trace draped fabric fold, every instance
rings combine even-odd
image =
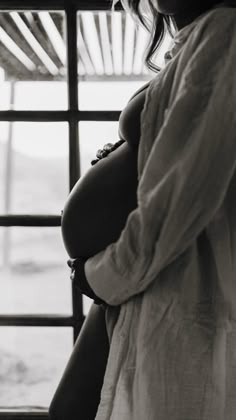
[[[170,61],[150,84],[141,118],[141,136],[138,160],[139,183],[138,192],[138,206],[130,215],[118,241],[88,260],[85,265],[86,276],[91,287],[99,297],[110,305],[107,314],[107,324],[112,327],[110,353],[101,397],[101,401],[96,420],[234,420],[236,411],[236,166],[236,81],[235,77],[236,59],[236,9],[227,7],[219,7],[214,10],[207,12],[177,34]],[[113,323],[114,308],[118,305],[122,305],[117,322]]]

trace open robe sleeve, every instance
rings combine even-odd
[[[95,293],[110,305],[119,305],[143,291],[156,279],[159,273],[184,252],[211,220],[223,201],[236,166],[236,93],[235,70],[236,66],[235,41],[235,31],[230,30],[223,36],[217,25],[216,29],[220,34],[210,38],[208,43],[204,40],[204,45],[199,44],[198,49],[192,52],[194,58],[184,71],[174,98],[163,123],[155,139],[141,176],[138,191],[138,206],[130,215],[118,241],[110,245],[104,250],[87,260],[85,267],[86,278]]]

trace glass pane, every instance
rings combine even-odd
[[[6,202],[8,199],[7,197],[8,193],[6,187],[7,182],[7,178],[9,178],[9,176],[7,173],[7,147],[6,145],[8,137],[10,123],[6,122],[0,122],[0,214],[3,213],[6,207]]]
[[[0,234],[0,313],[14,314],[15,313],[25,314],[32,313],[59,313],[71,314],[72,312],[70,272],[66,262],[68,257],[64,248],[60,228],[54,227],[42,227],[38,228],[32,227],[16,227],[6,228],[0,227]]]
[[[0,54],[1,58],[0,73],[1,92],[0,105],[0,109],[67,109],[67,90],[66,86],[67,74],[66,51],[65,22],[65,13],[60,11],[55,12],[41,11],[12,11],[0,13],[1,24],[0,29]]]
[[[149,42],[150,34],[140,25],[135,24],[130,15],[124,12],[98,11],[82,11],[78,13],[78,72],[80,80],[79,89],[79,103],[81,109],[122,109],[129,98],[140,86],[154,77],[157,72],[150,71],[145,63],[145,56]],[[160,68],[164,66],[164,54],[170,47],[170,36],[166,36],[157,53],[154,58],[155,64]],[[111,84],[107,82],[113,82],[111,90]]]
[[[3,327],[0,331],[0,351],[1,355],[0,368],[0,409],[4,407],[31,406],[48,407],[61,377],[72,350],[72,328],[31,328],[22,327],[14,328]]]
[[[81,110],[122,110],[133,95],[140,88],[146,84],[146,82],[142,80],[140,81],[120,81],[110,80],[108,81],[89,81],[85,82],[81,81],[79,84],[79,105]]]
[[[10,123],[0,122],[0,141],[1,169],[0,194],[1,198],[0,203],[0,212],[9,214],[14,213],[35,213],[60,214],[64,204],[68,191],[68,127],[67,123],[54,123],[18,122]]]
[[[15,88],[15,102],[14,109],[19,110],[23,109],[26,110],[59,110],[67,108],[66,95],[67,97],[67,84],[61,80],[61,82],[57,81],[49,81],[45,82],[17,82]]]
[[[90,309],[92,304],[93,304],[93,300],[84,295],[83,296],[83,312],[85,316],[87,315]]]
[[[113,143],[117,142],[119,140],[118,133],[118,122],[101,122],[88,121],[84,122],[80,122],[79,125],[80,150],[81,158],[81,174],[83,175],[91,166],[91,160],[95,159],[97,150],[103,147],[105,144],[110,142]]]

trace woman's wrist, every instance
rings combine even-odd
[[[88,259],[80,258],[76,258],[74,259],[70,259],[67,263],[68,265],[71,269],[71,273],[70,278],[75,287],[79,289],[81,293],[85,295],[91,299],[94,300],[94,303],[99,304],[105,304],[105,302],[96,295],[90,286],[87,280],[85,273],[85,263]]]

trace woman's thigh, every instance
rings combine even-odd
[[[81,330],[68,363],[50,406],[49,411],[51,420],[94,420],[100,400],[100,395],[108,357],[109,349],[109,343],[106,329],[105,316],[105,310],[100,306],[93,304]]]

